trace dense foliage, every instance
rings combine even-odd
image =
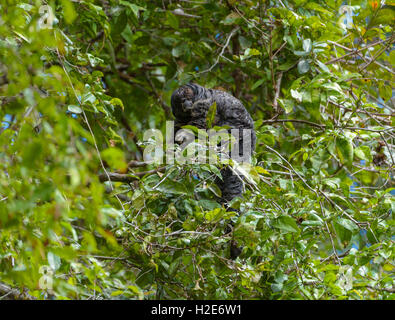
[[[0,6],[0,284],[0,298],[77,299],[394,299],[394,146],[395,142],[393,89],[394,79],[394,6],[390,1],[366,0],[284,0],[280,1],[170,0],[156,1],[126,0],[2,0]],[[242,214],[227,210],[216,201],[219,191],[214,181],[219,165],[176,164],[148,165],[143,159],[145,129],[156,128],[164,132],[166,120],[171,120],[170,97],[175,88],[190,81],[230,92],[242,101],[254,119],[258,139],[252,169],[247,176],[244,195],[230,204]],[[229,245],[232,237],[244,249],[236,260],[229,259]],[[230,220],[234,221],[234,233],[226,233]]]

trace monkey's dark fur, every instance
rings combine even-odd
[[[252,118],[241,102],[230,94],[220,90],[207,89],[197,84],[187,84],[174,91],[171,97],[171,103],[172,111],[176,119],[176,131],[185,125],[192,125],[202,129],[206,129],[206,123],[207,113],[211,105],[216,101],[216,114],[214,124],[221,127],[226,126],[238,129],[250,129],[251,131],[251,137],[246,137],[250,139],[251,147],[251,153],[255,148],[256,136],[253,129],[254,125]],[[222,192],[222,202],[226,202],[242,194],[242,181],[229,169],[224,169],[221,173],[223,177],[223,181],[217,181]],[[235,138],[239,140],[239,156],[246,162],[252,154],[247,154],[243,155],[243,137],[242,130],[240,130],[240,136]]]
[[[223,91],[219,90],[208,89],[196,84],[187,84],[174,91],[171,97],[171,103],[172,111],[176,119],[175,128],[176,131],[185,125],[192,125],[202,129],[206,129],[206,120],[208,111],[211,105],[216,101],[216,114],[214,122],[215,126],[228,126],[235,129],[250,129],[251,136],[243,136],[243,131],[241,130],[239,137],[235,137],[238,141],[240,158],[236,160],[248,161],[251,154],[243,154],[243,139],[247,138],[251,144],[251,153],[255,149],[256,137],[254,130],[254,124],[250,115],[243,105],[238,99]],[[243,189],[243,184],[239,177],[233,173],[229,167],[221,170],[222,179],[217,179],[216,181],[222,193],[221,203],[225,203],[238,196],[241,196]],[[237,257],[241,252],[233,252],[231,247],[231,256]],[[240,251],[240,249],[232,245],[233,250]]]

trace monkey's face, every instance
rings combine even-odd
[[[174,92],[171,97],[171,103],[172,111],[175,117],[179,119],[182,119],[189,118],[193,104],[194,100],[194,93],[193,89],[187,86],[183,86],[174,91]]]

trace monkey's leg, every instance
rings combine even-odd
[[[225,203],[229,202],[234,198],[242,195],[243,188],[243,184],[239,177],[235,174],[233,172],[230,168],[226,168],[221,170],[222,180],[218,178],[216,182],[220,189],[222,193],[222,197],[220,202]],[[236,241],[232,239],[230,243],[230,257],[233,261],[240,255],[242,251],[242,247],[238,246]],[[226,228],[225,232],[228,233],[233,232],[233,224],[231,220]],[[234,211],[239,214],[238,210],[232,208],[228,208],[227,211]]]
[[[217,178],[216,182],[220,189],[222,193],[221,202],[224,203],[231,201],[234,197],[241,196],[243,191],[243,183],[238,175],[234,174],[232,170],[228,167],[221,170],[222,180]]]

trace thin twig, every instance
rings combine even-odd
[[[127,174],[123,174],[111,172],[107,172],[107,170],[105,174],[100,174],[98,179],[102,182],[106,181],[123,182],[129,183],[133,181],[135,181],[144,176],[147,175],[165,171],[166,167],[160,167],[160,168],[148,171],[138,172],[133,173],[133,175]]]
[[[226,40],[225,44],[222,49],[215,62],[211,67],[207,69],[197,73],[195,74],[197,75],[208,72],[211,72],[215,66],[219,63],[220,58],[224,56],[223,55],[225,51],[226,48],[228,47],[230,40],[233,36],[239,29],[239,27],[236,27],[231,31]]]
[[[281,89],[281,84],[283,73],[284,72],[280,72],[278,75],[276,83],[275,94],[273,102],[273,107],[276,112],[279,113],[278,106],[278,101]]]
[[[353,51],[346,54],[342,56],[331,60],[326,62],[325,64],[328,65],[338,61],[345,58],[346,57],[357,54],[362,51],[374,46],[384,43],[392,39],[390,38],[387,39],[379,41],[368,45],[364,47]],[[351,48],[350,50],[352,50]]]

